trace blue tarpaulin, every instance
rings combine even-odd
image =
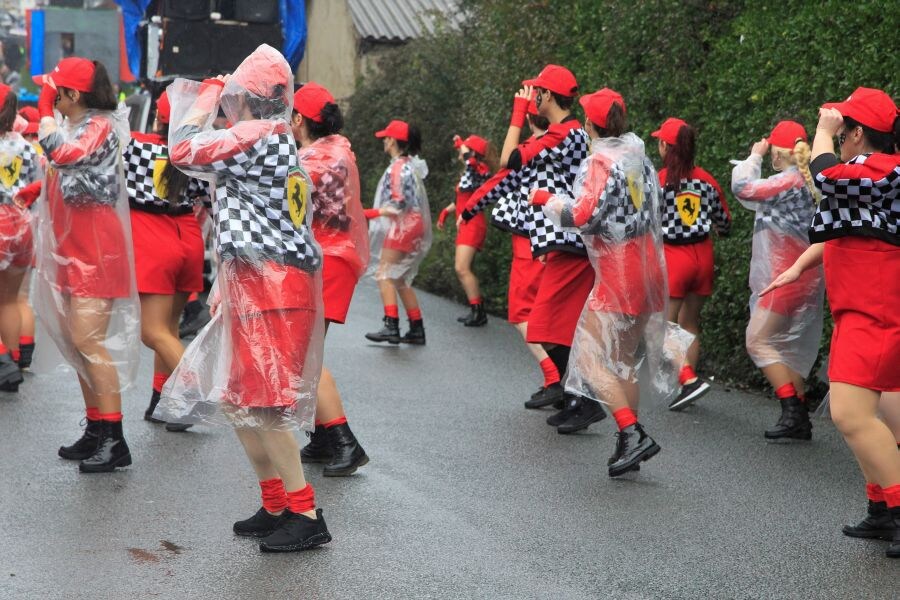
[[[43,11],[36,10],[31,12],[30,21],[30,71],[31,75],[39,75],[45,73],[44,64],[45,17]]]

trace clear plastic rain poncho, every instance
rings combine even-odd
[[[19,133],[8,132],[0,136],[0,271],[11,269],[26,269],[31,266],[33,254],[32,218],[29,210],[19,207],[15,202],[15,197],[22,189],[43,177],[42,160],[33,145],[22,137]]]
[[[418,271],[419,266],[430,248],[432,241],[431,218],[424,180],[429,172],[425,161],[416,156],[400,156],[393,159],[383,175],[376,189],[373,208],[385,207],[391,214],[372,219],[369,224],[370,254],[371,254],[369,272],[377,280],[402,280],[407,285],[411,285]]]
[[[643,141],[631,132],[620,137],[594,139],[590,156],[582,164],[573,188],[574,198],[554,194],[543,207],[544,213],[556,226],[580,232],[595,272],[595,284],[584,307],[575,333],[565,384],[569,392],[602,402],[622,393],[626,386],[640,382],[644,391],[658,397],[667,397],[678,390],[677,377],[694,336],[666,320],[668,293],[660,223],[659,194],[656,172],[645,154]]]
[[[732,191],[742,205],[756,213],[754,228],[749,282],[751,293],[749,306],[751,315],[746,332],[746,348],[758,368],[781,363],[804,377],[808,375],[818,355],[823,324],[824,276],[822,266],[807,270],[795,283],[775,290],[761,298],[757,295],[781,273],[790,267],[809,246],[808,232],[815,210],[815,202],[800,171],[794,166],[765,179],[761,178],[762,157],[753,155],[734,166],[732,174]]]
[[[44,330],[54,341],[62,356],[55,355],[49,344],[39,344],[33,367],[37,373],[68,364],[98,394],[118,393],[133,383],[137,369],[140,347],[140,308],[136,287],[128,201],[124,180],[122,148],[130,138],[126,108],[113,111],[89,110],[79,121],[42,119],[38,135],[48,163],[38,207],[37,279],[34,308]]]
[[[313,213],[313,233],[324,254],[342,259],[351,265],[358,278],[363,274],[369,262],[369,245],[367,223],[361,203],[359,177],[356,160],[348,139],[339,135],[331,135],[316,140],[310,145],[299,150],[300,163],[312,180],[314,189],[312,193]]]
[[[311,182],[300,166],[288,119],[292,109],[292,73],[284,57],[271,46],[262,45],[246,58],[224,85],[208,80],[202,84],[178,78],[167,89],[172,109],[169,133],[169,156],[172,163],[186,174],[209,181],[214,188],[213,211],[218,269],[210,301],[215,316],[186,349],[181,362],[165,385],[155,415],[168,422],[231,425],[235,427],[276,430],[313,429],[317,388],[322,362],[324,326],[321,292],[322,253],[312,234]],[[220,106],[233,126],[215,131],[212,125]]]

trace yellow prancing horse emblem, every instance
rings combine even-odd
[[[696,221],[700,212],[701,204],[700,195],[692,191],[683,191],[676,196],[676,207],[683,223],[688,226],[692,226]]]
[[[299,169],[293,169],[289,175],[287,185],[287,199],[290,217],[293,224],[298,229],[305,224],[305,220],[310,191],[308,182]]]
[[[164,181],[162,177],[168,162],[167,156],[161,155],[156,157],[154,161],[153,178],[153,182],[154,190],[158,198],[163,199],[168,199],[168,192],[167,181]]]
[[[632,175],[627,175],[626,178],[630,197],[633,204],[636,209],[640,210],[643,204],[644,200],[643,178],[639,178]]]
[[[22,157],[18,156],[13,156],[5,153],[0,156],[0,182],[7,188],[12,188],[18,182],[22,164]]]

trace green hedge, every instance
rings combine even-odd
[[[380,63],[380,70],[364,75],[350,103],[347,128],[359,158],[365,196],[369,198],[387,160],[372,133],[392,118],[406,118],[422,127],[424,141],[423,154],[432,170],[426,182],[433,212],[451,201],[460,168],[451,145],[452,134],[481,133],[500,145],[505,135],[512,97],[522,81],[550,62],[566,65],[575,73],[584,92],[607,86],[620,91],[627,101],[630,127],[648,142],[648,154],[659,162],[650,133],[667,116],[680,116],[699,129],[698,164],[713,173],[727,191],[730,186],[730,159],[746,157],[752,142],[765,135],[778,119],[797,118],[813,134],[818,106],[825,101],[842,99],[858,86],[878,87],[897,97],[896,58],[900,53],[896,6],[888,0],[849,4],[835,0],[814,3],[790,0],[751,2],[648,0],[629,2],[602,0],[462,0],[469,17],[461,30],[444,29],[391,51]],[[715,293],[704,309],[701,369],[736,385],[757,386],[765,383],[746,355],[743,342],[748,313],[748,277],[752,215],[728,195],[735,220],[732,236],[716,241],[717,280]],[[485,250],[475,263],[491,311],[504,315],[509,259],[509,237],[492,228]],[[453,269],[453,228],[444,233],[435,231],[435,244],[416,282],[421,288],[463,300]],[[823,337],[823,350],[827,348],[829,324]]]

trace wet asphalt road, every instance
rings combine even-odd
[[[344,396],[350,422],[372,460],[351,479],[325,479],[314,464],[307,471],[335,540],[320,550],[292,555],[261,555],[253,541],[233,537],[230,524],[258,509],[258,488],[233,432],[203,428],[175,435],[140,419],[149,392],[151,360],[144,360],[140,389],[127,393],[125,426],[135,465],[112,475],[79,475],[75,464],[56,458],[56,448],[75,439],[82,412],[74,376],[29,377],[18,395],[0,394],[0,599],[211,598],[274,599],[289,598],[510,598],[606,598],[634,600],[656,598],[805,598],[875,599],[900,598],[900,562],[883,558],[885,543],[848,539],[839,534],[841,524],[861,517],[865,504],[861,478],[848,451],[828,420],[816,421],[813,443],[789,446],[765,444],[761,431],[776,419],[775,401],[718,388],[687,413],[673,415],[660,405],[643,407],[642,420],[664,450],[638,473],[612,481],[604,473],[613,442],[611,418],[592,427],[587,434],[561,436],[542,422],[549,412],[525,411],[521,403],[539,385],[539,371],[511,328],[496,318],[484,329],[467,330],[454,321],[463,308],[422,293],[429,344],[423,348],[377,346],[361,337],[380,323],[376,288],[365,284],[357,293],[348,325],[331,328],[326,355]]]

